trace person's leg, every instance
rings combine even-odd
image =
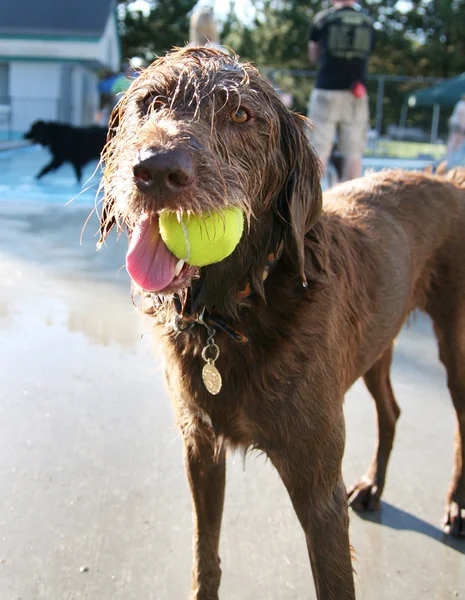
[[[450,168],[458,166],[465,166],[465,136],[461,133],[457,132],[453,132],[450,137],[448,141],[447,154],[447,167]]]
[[[362,164],[360,155],[356,157],[350,156],[344,159],[343,163],[342,176],[342,180],[345,181],[352,179],[359,178],[362,174]]]
[[[310,139],[312,146],[317,154],[322,165],[325,175],[336,132],[336,128],[337,122],[335,118],[335,103],[337,100],[337,92],[325,90],[314,89],[311,95],[309,105],[308,116],[314,125],[310,133]]]
[[[461,136],[452,126],[451,129],[447,144],[447,154],[450,155],[455,151],[460,144],[462,136]]]
[[[357,98],[350,92],[345,92],[346,102],[346,110],[340,126],[339,148],[343,159],[343,170],[342,177],[344,181],[356,178],[362,176],[362,156],[365,149],[366,141],[366,136],[369,118],[368,101],[368,97]]]

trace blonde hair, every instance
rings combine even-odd
[[[220,43],[217,25],[212,8],[204,8],[194,11],[190,19],[190,44],[197,45],[205,45],[209,43],[219,44]]]

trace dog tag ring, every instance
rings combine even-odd
[[[213,395],[215,395],[219,393],[222,387],[222,379],[217,367],[216,369],[215,363],[219,356],[219,349],[217,345],[213,343],[213,344],[205,346],[202,351],[202,358],[206,363],[202,370],[202,378],[207,391]],[[210,351],[215,356],[207,357],[207,352]]]

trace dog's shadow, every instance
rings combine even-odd
[[[351,515],[355,515],[365,521],[367,521],[388,527],[392,529],[416,532],[429,537],[453,549],[462,554],[465,554],[465,538],[454,538],[445,534],[442,530],[415,516],[410,513],[383,501],[381,504],[381,510],[366,512],[351,511]]]

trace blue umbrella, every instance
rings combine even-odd
[[[116,74],[100,81],[98,84],[98,91],[103,94],[111,94],[112,92],[112,87],[114,83],[118,78],[122,77],[122,74]]]
[[[123,73],[117,76],[113,81],[111,88],[111,93],[116,95],[126,91],[132,83],[137,76],[138,78],[139,72],[135,72],[128,75]]]

